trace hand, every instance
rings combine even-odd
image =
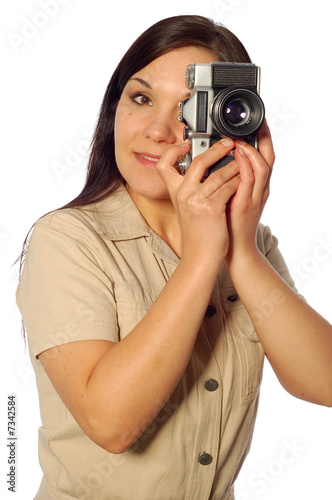
[[[189,151],[189,145],[173,146],[168,149],[157,164],[157,170],[168,189],[170,197],[176,211],[180,227],[182,239],[182,259],[187,256],[202,259],[206,262],[214,261],[219,267],[228,250],[229,240],[227,225],[226,208],[227,204],[236,191],[240,182],[237,162],[233,161],[221,169],[215,171],[208,178],[203,181],[206,169],[229,153],[234,147],[234,141],[225,139],[213,145],[209,150],[194,158],[186,174],[182,177],[174,166],[179,159]]]
[[[248,144],[242,141],[235,141],[235,156],[239,169],[241,181],[236,193],[229,204],[227,213],[230,236],[230,244],[228,253],[226,259],[226,264],[230,264],[230,261],[249,253],[257,251],[256,242],[256,234],[259,221],[269,194],[269,184],[275,157],[270,132],[265,120],[258,133],[258,142],[259,150]]]

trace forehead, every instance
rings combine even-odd
[[[209,63],[217,60],[213,53],[201,48],[191,47],[186,47],[173,50],[157,58],[132,76],[132,78],[142,78],[152,86],[160,81],[176,83],[185,87],[185,71],[188,65],[196,63]]]

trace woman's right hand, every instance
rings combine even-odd
[[[222,139],[213,145],[209,150],[194,158],[187,172],[184,176],[179,173],[175,166],[179,159],[189,151],[189,145],[173,146],[166,151],[157,164],[157,170],[167,188],[178,217],[182,238],[182,247],[181,258],[198,258],[204,262],[213,260],[219,266],[227,253],[229,244],[229,236],[227,227],[226,208],[228,202],[237,190],[240,180],[238,175],[239,171],[236,161],[231,162],[225,166],[215,171],[204,180],[206,169],[225,156],[234,148],[234,142],[230,139]]]

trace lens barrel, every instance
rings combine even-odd
[[[245,137],[255,133],[259,128],[264,120],[265,112],[264,105],[259,95],[248,89],[239,88],[233,89],[228,88],[216,95],[212,104],[211,113],[211,118],[214,126],[219,133],[234,138]]]

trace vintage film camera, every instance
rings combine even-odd
[[[194,64],[187,67],[186,74],[186,86],[192,90],[190,98],[180,103],[179,120],[185,123],[187,127],[184,130],[184,140],[189,139],[191,144],[191,151],[179,164],[182,175],[186,172],[192,160],[197,156],[209,148],[222,137],[241,138],[257,148],[256,133],[264,119],[265,112],[263,103],[259,95],[260,77],[260,68],[254,64],[244,63],[212,62],[208,64]],[[213,165],[207,171],[206,176],[235,159],[229,154]]]

